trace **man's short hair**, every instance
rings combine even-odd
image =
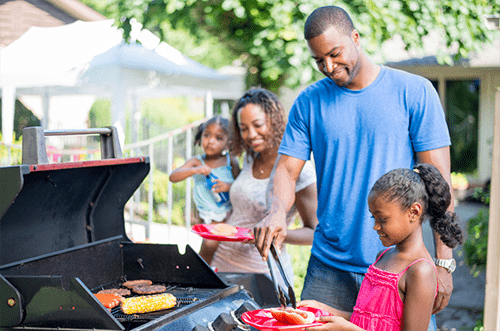
[[[342,8],[335,6],[324,6],[316,9],[309,15],[305,23],[304,30],[304,36],[307,41],[322,34],[331,27],[335,27],[339,31],[349,36],[354,29],[354,26],[348,13]]]

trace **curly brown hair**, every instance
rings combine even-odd
[[[271,146],[277,149],[281,142],[285,129],[286,125],[284,108],[278,97],[273,93],[265,89],[256,87],[251,87],[236,103],[232,112],[232,134],[229,143],[229,147],[231,154],[240,156],[245,150],[247,157],[255,158],[258,155],[250,147],[246,145],[242,138],[238,122],[238,114],[239,110],[249,104],[258,105],[268,117],[270,121],[271,135],[271,141],[270,139]]]

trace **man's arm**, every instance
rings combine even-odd
[[[270,246],[273,240],[279,251],[287,234],[286,213],[293,205],[295,198],[295,185],[298,178],[305,163],[305,161],[290,156],[279,154],[273,169],[270,179],[267,199],[268,213],[266,217],[254,227],[255,245],[264,259],[262,260],[267,260],[267,256]]]
[[[451,183],[450,166],[450,152],[449,147],[444,147],[438,149],[416,153],[417,162],[431,164],[435,166],[440,172],[449,185],[452,198],[448,211],[454,211],[454,205],[453,192]],[[449,301],[453,288],[452,274],[442,267],[437,267],[439,284],[439,292],[434,303],[434,314],[440,311],[446,307]],[[447,246],[442,242],[438,233],[434,231],[435,257],[439,259],[449,259],[453,258],[453,254],[452,249]]]

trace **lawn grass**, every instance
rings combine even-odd
[[[294,289],[297,301],[299,301],[303,286],[309,260],[310,254],[311,246],[287,245],[286,248],[291,257],[293,270],[294,270]]]

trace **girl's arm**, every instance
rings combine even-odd
[[[182,166],[176,169],[170,174],[169,178],[171,182],[178,182],[183,180],[196,174],[201,174],[208,175],[212,169],[206,165],[201,163],[199,159],[194,157],[189,160],[185,162]]]
[[[350,322],[344,318],[339,316],[320,316],[319,320],[327,323],[320,326],[314,327],[309,327],[305,329],[308,331],[367,331],[360,327]]]
[[[328,330],[337,331],[341,330],[346,331],[362,331],[363,329],[348,321],[353,313],[339,310],[314,300],[305,300],[297,303],[298,306],[311,307],[317,308],[329,312],[334,316],[323,316],[319,318],[319,320],[327,323],[320,326],[316,327],[307,328],[306,330],[311,331],[330,331]]]
[[[405,300],[403,324],[401,330],[424,331],[428,329],[431,316],[433,309],[437,286],[437,282],[435,269],[431,263],[419,262],[410,267],[405,274]]]
[[[319,302],[315,300],[302,300],[297,303],[297,306],[307,307],[311,307],[329,312],[333,315],[342,317],[347,320],[351,320],[350,319],[352,312],[341,311],[323,303]]]
[[[297,245],[311,245],[313,241],[314,231],[318,223],[316,212],[317,210],[317,198],[316,183],[313,183],[305,188],[295,193],[295,205],[296,205],[300,216],[303,223],[303,227],[295,230],[289,230],[286,238],[285,239],[285,243]]]

